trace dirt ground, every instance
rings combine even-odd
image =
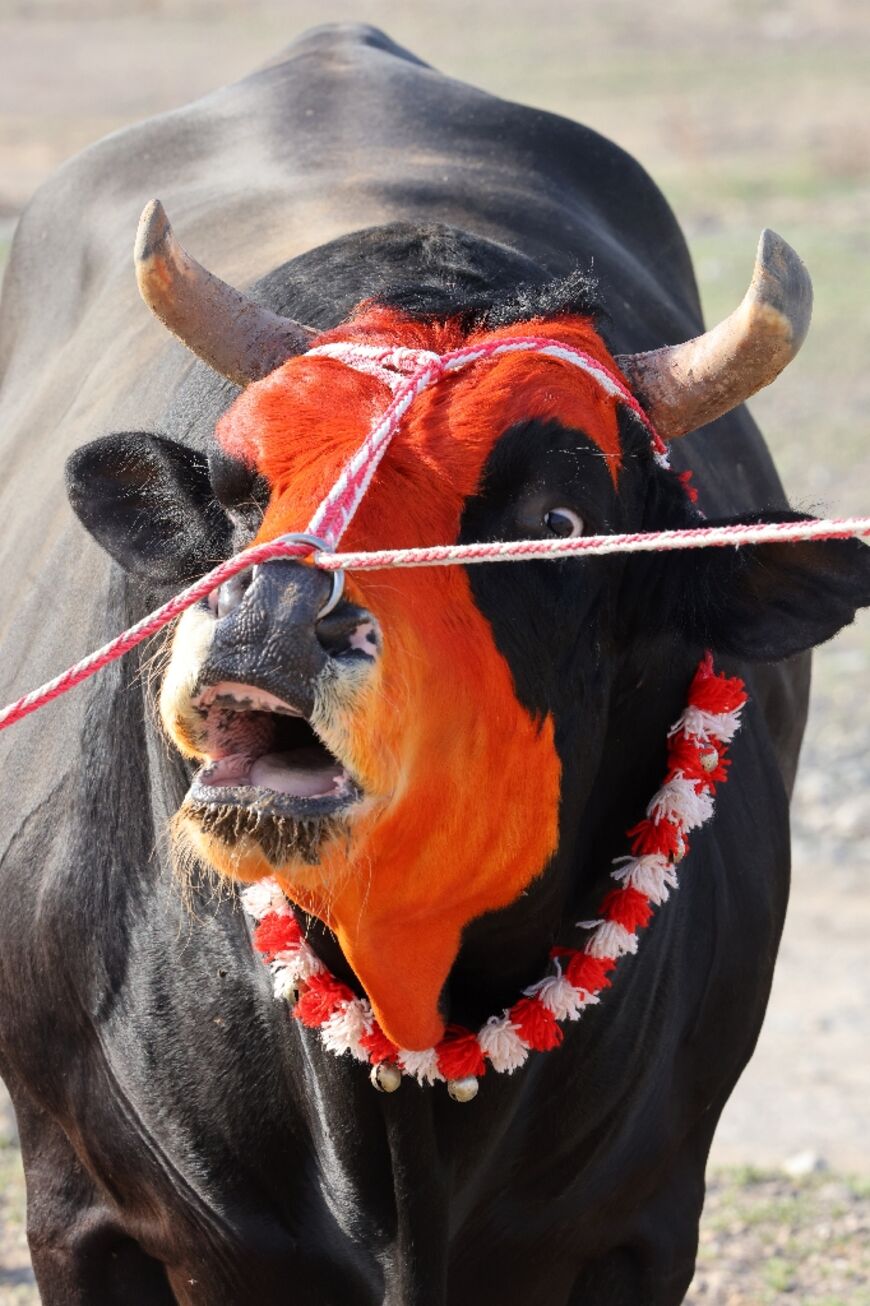
[[[677,1],[612,0],[606,7],[569,0],[464,3],[345,3],[250,0],[245,5],[191,0],[0,0],[0,262],[20,208],[47,173],[87,143],[127,122],[179,105],[263,61],[306,26],[331,19],[372,21],[443,70],[502,94],[571,115],[610,135],[639,158],[665,189],[689,237],[709,317],[728,312],[743,292],[758,232],[766,224],[781,232],[805,256],[817,286],[814,325],[803,353],[781,382],[752,403],[796,506],[822,513],[870,512],[870,119],[866,111],[870,69],[870,7],[857,0],[723,0],[715,7]],[[794,805],[795,883],[773,997],[758,1051],[723,1117],[713,1152],[713,1172],[693,1304],[736,1306],[790,1299],[819,1306],[870,1303],[870,1190],[861,1175],[870,1175],[870,838],[869,682],[870,620],[866,617],[817,654],[812,712]],[[23,1193],[13,1131],[0,1117],[0,1305],[36,1302],[22,1231]],[[786,1176],[787,1164],[809,1176]]]

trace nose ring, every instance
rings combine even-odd
[[[342,598],[345,584],[345,574],[343,569],[336,569],[331,572],[331,592],[326,602],[319,611],[316,619],[320,620],[332,612]],[[280,537],[283,543],[300,543],[310,546],[310,552],[334,553],[334,546],[321,538],[311,534],[301,533],[289,533]]]

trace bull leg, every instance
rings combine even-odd
[[[158,1306],[175,1306],[176,1299],[169,1287],[163,1267],[121,1230],[111,1209],[79,1161],[62,1129],[23,1092],[10,1085],[18,1121],[27,1187],[27,1231],[34,1271],[44,1306]]]

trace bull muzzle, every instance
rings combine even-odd
[[[289,702],[308,717],[313,713],[318,682],[328,664],[345,660],[349,668],[362,658],[373,661],[379,649],[376,622],[370,613],[347,600],[330,607],[334,590],[333,575],[296,561],[276,560],[237,575],[212,595],[208,604],[216,620],[209,650],[200,672],[200,685],[206,689],[223,681],[250,684]]]

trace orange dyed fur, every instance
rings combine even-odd
[[[515,696],[510,670],[494,643],[490,627],[475,605],[464,569],[453,567],[368,573],[347,580],[350,597],[376,614],[383,632],[383,652],[373,679],[342,721],[343,757],[371,797],[347,841],[332,841],[315,871],[302,865],[274,869],[290,898],[332,926],[387,1035],[400,1046],[417,1050],[435,1044],[445,1030],[437,1000],[458,950],[463,929],[473,918],[511,903],[544,868],[557,845],[561,767],[554,747],[552,719],[534,721]],[[522,354],[476,365],[440,383],[414,402],[341,545],[349,549],[397,548],[456,541],[465,500],[478,489],[482,468],[498,437],[516,422],[548,417],[582,430],[600,446],[616,479],[620,456],[615,402],[577,368],[538,356]],[[258,468],[272,489],[258,541],[301,529],[391,396],[381,383],[330,359],[294,358],[242,394],[217,426],[224,449]],[[567,318],[463,337],[454,324],[417,324],[390,310],[368,307],[356,320],[322,337],[446,350],[467,344],[529,334],[552,336],[594,355],[614,371],[616,366],[589,321]],[[254,856],[251,863],[222,868],[248,879],[274,870]]]

